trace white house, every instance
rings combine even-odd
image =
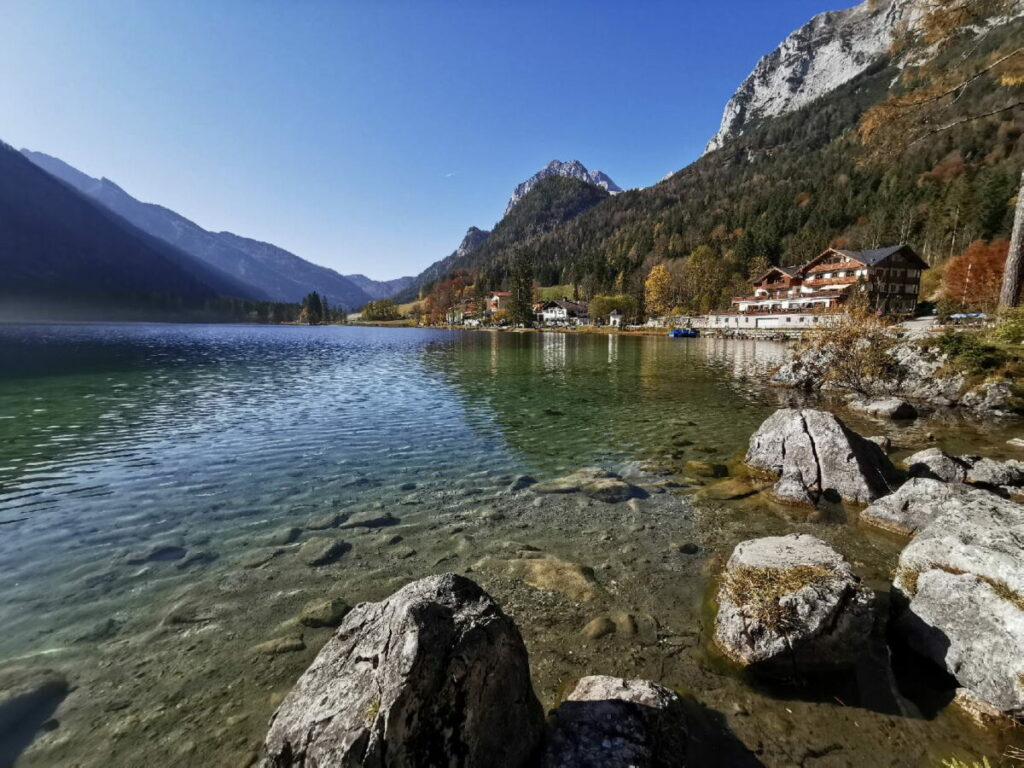
[[[622,326],[623,316],[617,309],[613,309],[609,315],[608,321],[608,325],[615,328],[621,328]]]
[[[547,325],[558,326],[582,325],[588,318],[586,304],[564,299],[544,302],[540,312],[542,322]]]

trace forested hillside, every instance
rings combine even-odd
[[[991,112],[989,117],[972,119],[910,147],[887,163],[869,163],[856,128],[865,110],[900,88],[899,69],[884,60],[848,83],[798,111],[749,127],[745,132],[658,185],[609,198],[546,232],[509,223],[506,236],[493,236],[461,266],[477,273],[478,288],[495,288],[507,286],[516,257],[527,260],[540,284],[573,283],[582,297],[613,291],[639,294],[650,266],[664,262],[675,276],[680,307],[701,311],[725,304],[751,272],[769,263],[801,262],[831,244],[858,249],[907,242],[933,264],[965,249],[971,241],[1009,236],[1013,203],[1024,158],[1024,115],[1020,108],[998,111],[1006,102],[1005,83],[983,77],[964,90],[945,116],[952,121]],[[961,64],[966,56],[984,63],[1024,39],[1024,23],[1019,20],[942,54],[952,63]]]

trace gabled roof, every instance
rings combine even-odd
[[[874,266],[895,254],[902,251],[917,261],[922,269],[927,269],[928,265],[910,246],[903,244],[884,248],[858,251],[837,249],[828,249],[863,263],[867,266]]]
[[[791,278],[797,275],[802,268],[802,265],[794,265],[790,266],[774,266],[751,282],[756,283],[761,281],[773,272],[778,271]]]

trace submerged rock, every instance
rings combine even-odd
[[[67,694],[70,687],[67,678],[60,672],[51,669],[10,668],[0,671],[0,759],[5,761],[13,756],[8,753],[8,747],[15,755],[29,744],[36,731],[53,713]]]
[[[849,501],[867,503],[891,491],[888,479],[895,471],[880,447],[848,429],[843,422],[830,413],[809,409],[780,409],[767,419],[751,438],[745,461],[749,466],[786,478],[780,489],[777,483],[776,490],[786,498],[799,498],[796,485],[801,484],[814,502],[829,492]]]
[[[913,454],[907,457],[904,462],[911,477],[918,477],[929,478],[946,482],[961,483],[966,480],[969,465],[960,459],[949,455],[937,448],[931,448]]]
[[[582,493],[591,498],[608,503],[616,503],[628,500],[639,493],[638,489],[623,480],[617,475],[600,468],[586,467],[563,477],[531,485],[531,491],[540,494],[553,494]]]
[[[853,399],[848,404],[850,408],[877,417],[896,420],[907,420],[917,418],[918,410],[910,403],[905,400],[894,397],[886,397],[871,400]]]
[[[976,698],[1011,716],[1024,717],[1024,597],[1024,506],[983,491],[961,498],[950,499],[943,504],[943,510],[901,553],[893,588],[905,603],[895,627],[906,636],[910,646],[942,667]]]
[[[335,598],[324,598],[309,601],[303,607],[298,617],[299,623],[311,627],[336,627],[351,609],[346,601]]]
[[[306,541],[299,549],[299,556],[306,565],[315,567],[329,564],[337,560],[351,549],[351,545],[343,540],[320,537],[316,537]]]
[[[462,577],[448,574],[415,581],[382,602],[360,604],[351,612],[274,714],[267,737],[264,766],[278,768],[308,766],[408,766],[439,765],[462,767],[524,768],[541,741],[543,713],[531,687],[526,650],[516,626],[476,584]]]
[[[517,578],[538,589],[559,592],[574,600],[581,601],[589,601],[595,597],[599,588],[592,568],[550,557],[537,557],[502,560],[491,557],[487,557],[475,564],[474,568],[487,571],[496,571],[513,578]]]
[[[804,534],[792,534],[787,536],[762,538],[739,543],[728,561],[718,596],[719,608],[715,628],[715,642],[731,660],[771,676],[793,677],[852,665],[864,652],[872,626],[873,593],[861,585],[848,562],[819,539]]]
[[[893,493],[881,498],[860,513],[860,519],[866,524],[902,535],[911,536],[929,524],[946,509],[946,505],[952,501],[969,499],[974,495],[993,496],[989,492],[958,483],[947,483],[923,477],[917,477],[911,479]]]
[[[582,679],[568,698],[555,712],[556,725],[549,738],[542,763],[545,768],[664,768],[686,765],[687,733],[683,703],[677,694],[657,684],[644,680],[632,680],[603,676],[590,676]]]

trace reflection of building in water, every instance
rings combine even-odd
[[[566,355],[567,335],[563,333],[541,333],[542,343],[542,356],[544,367],[552,369],[564,369],[566,362]]]
[[[787,345],[779,342],[754,339],[735,339],[707,337],[701,341],[705,349],[708,360],[716,362],[729,368],[733,376],[740,377],[763,376],[772,368],[782,365],[789,358],[789,349]]]
[[[492,375],[497,375],[500,357],[498,343],[498,333],[492,332],[490,334],[490,364]]]
[[[616,334],[608,334],[608,364],[614,364],[618,359],[619,336]]]

